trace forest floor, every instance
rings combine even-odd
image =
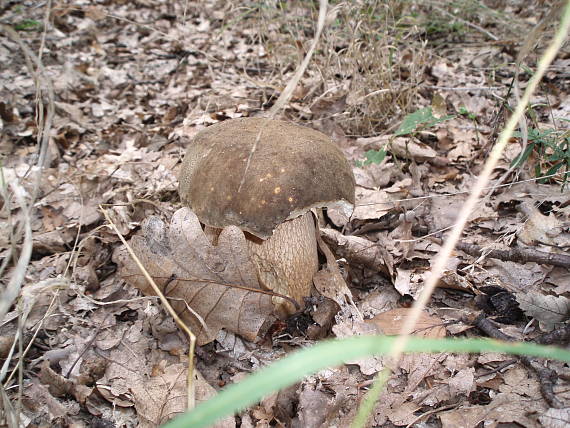
[[[155,297],[144,296],[125,280],[117,263],[123,245],[103,213],[128,240],[140,232],[142,222],[154,214],[167,223],[181,206],[177,178],[186,145],[198,131],[223,120],[257,116],[270,109],[307,53],[315,33],[319,2],[237,1],[164,2],[156,0],[65,1],[41,3],[7,1],[0,6],[0,147],[2,182],[0,248],[3,295],[0,310],[0,357],[4,427],[154,427],[185,410],[188,341]],[[204,400],[220,389],[288,353],[327,337],[345,337],[364,333],[395,334],[423,286],[434,259],[491,150],[560,21],[553,1],[452,1],[332,2],[316,52],[287,105],[276,117],[319,130],[332,138],[350,161],[356,180],[356,208],[350,219],[329,211],[321,219],[322,236],[337,257],[362,321],[314,296],[305,310],[251,342],[223,328],[214,340],[197,347],[198,400]],[[510,140],[495,171],[485,198],[478,204],[422,318],[417,334],[432,337],[502,337],[566,346],[568,339],[566,324],[570,307],[570,195],[567,178],[570,162],[570,47],[567,42],[550,67],[527,109],[524,124]],[[373,413],[370,427],[570,427],[570,369],[562,363],[536,360],[526,364],[508,354],[412,354],[401,359]],[[387,364],[383,357],[371,357],[319,372],[218,424],[224,427],[290,426],[295,427],[348,426],[375,374]]]

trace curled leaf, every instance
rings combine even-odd
[[[223,229],[217,239],[217,245],[213,245],[204,233],[196,215],[189,208],[182,208],[174,214],[169,228],[158,217],[150,217],[143,222],[142,233],[132,238],[130,244],[145,267],[181,318],[192,330],[196,336],[198,345],[202,345],[215,339],[220,329],[224,328],[251,341],[264,333],[274,320],[274,310],[270,295],[262,294],[253,265],[250,259],[245,236],[239,228],[230,226]],[[120,267],[120,275],[128,283],[138,288],[146,295],[156,295],[136,265],[130,258],[124,248],[116,253],[114,258]]]

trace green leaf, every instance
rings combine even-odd
[[[398,136],[407,135],[413,133],[421,128],[425,129],[433,126],[439,123],[456,117],[452,115],[448,115],[440,118],[433,117],[433,112],[431,107],[425,107],[405,116],[400,126],[394,135]]]
[[[42,25],[39,21],[31,19],[24,19],[18,23],[14,26],[15,30],[20,31],[29,31],[40,30],[42,26]]]
[[[406,135],[411,133],[415,131],[419,125],[425,123],[433,117],[431,107],[426,107],[416,111],[405,116],[400,126],[395,134],[397,136]]]
[[[383,161],[386,156],[387,152],[385,148],[378,150],[368,150],[365,154],[365,160],[356,160],[355,163],[356,166],[361,168],[368,165],[373,164],[379,164]]]
[[[460,115],[465,116],[469,119],[471,120],[475,120],[476,119],[476,115],[473,113],[469,112],[469,111],[465,106],[461,106],[460,108],[459,106],[459,111],[458,111]]]
[[[564,163],[560,162],[560,163],[554,165],[546,171],[545,175],[548,176],[554,174],[563,166],[564,166]]]
[[[512,161],[510,166],[521,167],[522,163],[526,161],[533,150],[534,146],[534,143],[529,143],[531,144],[528,144],[524,152],[519,155]]]
[[[383,148],[379,150],[370,150],[365,153],[366,160],[362,163],[363,165],[364,166],[372,164],[379,164],[383,161],[386,156],[387,151]]]
[[[304,377],[327,367],[336,366],[344,362],[372,355],[388,354],[394,345],[396,337],[380,336],[359,336],[338,340],[323,341],[312,347],[295,352],[249,376],[241,382],[229,386],[214,397],[166,424],[164,428],[178,428],[189,427],[196,428],[207,427],[218,419],[241,410],[257,402],[266,395],[295,383]],[[527,343],[510,343],[484,339],[431,339],[411,337],[406,347],[406,352],[453,352],[458,353],[501,352],[519,355],[526,355],[570,362],[570,351],[548,346],[544,346]]]

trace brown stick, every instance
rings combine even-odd
[[[561,400],[557,398],[554,392],[554,386],[558,377],[555,371],[549,368],[536,365],[532,363],[536,360],[532,358],[522,354],[519,358],[524,365],[535,372],[538,378],[542,395],[545,400],[551,407],[560,409],[565,407]],[[481,315],[471,323],[490,337],[500,340],[515,342],[514,338],[501,332],[490,320]]]
[[[484,251],[482,247],[476,244],[462,243],[458,243],[456,248],[475,257],[479,257],[484,253],[486,257],[509,261],[524,263],[529,262],[534,262],[542,264],[548,264],[559,267],[570,268],[570,255],[550,253],[532,249],[514,248],[506,250],[496,250]]]

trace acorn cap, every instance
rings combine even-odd
[[[323,133],[284,121],[262,118],[240,118],[226,121],[213,125],[198,133],[189,145],[181,168],[179,191],[182,202],[189,206],[204,224],[218,228],[234,225],[262,239],[270,237],[276,227],[286,220],[300,216],[313,208],[340,206],[351,214],[355,199],[355,182],[352,170],[340,149]]]

